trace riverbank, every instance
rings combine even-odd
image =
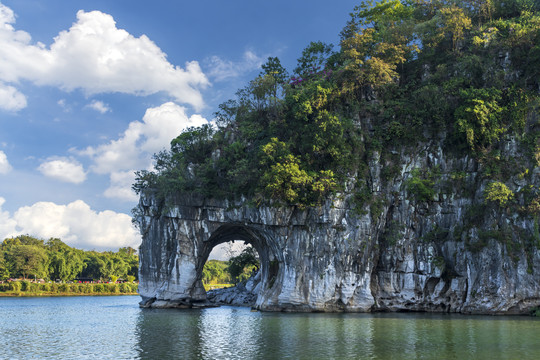
[[[12,282],[0,284],[0,297],[32,297],[55,296],[96,296],[119,295],[138,295],[137,290],[139,284],[133,283],[74,283],[70,284],[66,283],[37,283],[25,281],[14,281]]]
[[[203,284],[205,291],[207,291],[219,289],[233,287],[236,285],[234,284],[224,283],[226,284]]]
[[[57,297],[80,296],[118,296],[129,295],[129,296],[140,295],[136,292],[122,293],[62,293],[42,292],[38,293],[22,292],[0,292],[0,298],[3,297]]]

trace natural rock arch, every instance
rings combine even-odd
[[[280,208],[239,206],[225,201],[218,201],[192,195],[183,197],[165,207],[147,194],[141,197],[137,218],[143,238],[140,250],[139,292],[143,299],[141,306],[162,307],[189,307],[205,304],[206,296],[201,280],[202,268],[212,248],[220,243],[232,240],[243,240],[253,244],[261,258],[262,282],[255,307],[266,310],[325,311],[347,310],[354,311],[368,311],[374,303],[370,288],[370,275],[368,258],[371,241],[370,230],[358,222],[358,217],[341,203],[335,202],[333,207],[303,210],[293,207]],[[350,224],[349,230],[344,224]]]
[[[215,230],[209,238],[203,242],[203,246],[201,252],[201,257],[198,258],[196,270],[199,281],[202,276],[202,270],[212,250],[217,246],[226,242],[239,240],[252,245],[259,255],[261,279],[260,289],[266,290],[271,288],[275,280],[279,273],[279,267],[272,265],[279,263],[275,248],[269,234],[266,234],[252,227],[241,224],[224,224]]]
[[[253,244],[262,258],[263,285],[259,291],[255,307],[262,310],[283,311],[422,311],[480,313],[525,313],[538,304],[540,284],[537,275],[540,271],[540,252],[536,252],[531,260],[522,251],[517,262],[511,258],[501,243],[491,239],[480,251],[471,251],[461,239],[449,239],[441,244],[436,238],[428,240],[437,228],[435,224],[451,233],[455,227],[463,224],[463,212],[458,209],[466,199],[450,199],[433,203],[428,211],[407,200],[404,192],[392,193],[378,215],[371,213],[371,207],[363,215],[352,207],[347,196],[336,198],[317,208],[250,206],[241,201],[235,202],[211,199],[192,194],[159,201],[149,192],[142,194],[135,214],[143,239],[140,249],[139,288],[143,307],[189,307],[206,305],[208,300],[201,281],[202,268],[212,248],[220,243],[232,240],[243,240]]]

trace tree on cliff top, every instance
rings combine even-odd
[[[376,151],[387,162],[402,149],[412,149],[421,142],[445,137],[444,145],[448,150],[473,157],[484,164],[497,163],[497,149],[505,136],[511,134],[522,140],[523,152],[531,155],[522,161],[522,167],[530,166],[526,162],[540,156],[536,145],[540,136],[536,127],[527,125],[528,116],[540,102],[537,90],[540,84],[540,3],[530,0],[382,0],[376,3],[366,2],[356,8],[342,32],[339,50],[320,42],[313,42],[303,51],[294,72],[295,76],[288,80],[278,58],[269,58],[260,75],[237,93],[237,98],[220,105],[216,118],[219,128],[190,129],[173,140],[171,151],[157,154],[155,172],[139,171],[133,188],[138,192],[149,188],[162,199],[180,192],[196,192],[216,198],[238,198],[243,195],[256,204],[266,203],[317,207],[329,196],[343,191],[353,178],[359,192],[369,187],[368,169],[371,156]],[[499,177],[502,171],[487,171],[495,167],[486,167],[486,176]],[[358,197],[371,202],[376,194],[364,194]],[[396,171],[389,168],[383,172],[388,180]]]

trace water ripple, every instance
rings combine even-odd
[[[540,358],[540,319],[521,317],[493,317],[422,314],[293,314],[253,312],[246,308],[224,307],[199,310],[166,310],[138,309],[139,297],[121,297],[29,298],[0,298],[0,337],[3,341],[0,351],[0,359],[285,359],[536,359]]]

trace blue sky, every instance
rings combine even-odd
[[[278,56],[286,68],[292,71],[302,50],[313,40],[337,44],[340,32],[358,1],[310,1],[202,0],[198,1],[80,0],[0,0],[0,239],[23,233],[45,238],[59,237],[71,246],[101,250],[140,245],[140,235],[131,225],[130,210],[137,204],[137,197],[130,190],[134,170],[150,168],[152,154],[168,146],[170,140],[188,126],[197,126],[211,120],[218,104],[234,97],[234,93],[260,72],[260,65],[270,56]]]

